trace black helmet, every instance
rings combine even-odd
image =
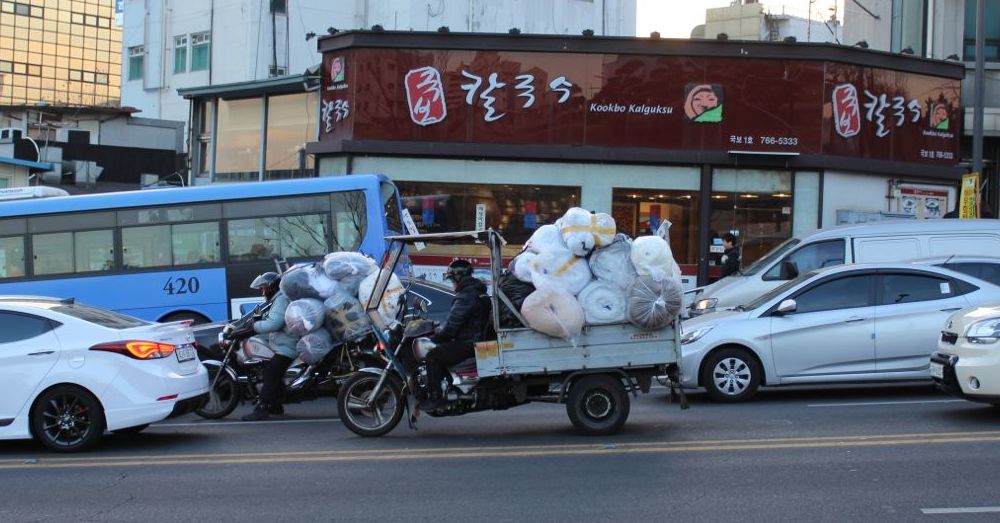
[[[251,289],[259,290],[267,288],[268,294],[274,294],[278,290],[281,277],[275,272],[265,272],[254,279],[250,286]]]
[[[445,280],[451,280],[456,283],[460,282],[465,278],[471,276],[473,272],[473,265],[468,261],[459,259],[450,263],[444,277]]]

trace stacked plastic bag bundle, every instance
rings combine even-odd
[[[682,297],[681,287],[671,279],[656,279],[651,276],[646,275],[638,277],[630,287],[627,294],[626,316],[629,321],[641,329],[654,330],[665,328],[670,323],[680,310]]]
[[[566,246],[573,254],[581,257],[588,256],[595,248],[599,248],[609,245],[614,239],[616,232],[616,225],[614,219],[606,213],[593,214],[586,210],[578,207],[574,207],[568,210],[558,222],[559,231]]]
[[[560,289],[575,296],[591,281],[592,275],[586,259],[576,256],[568,250],[563,248],[550,248],[544,252],[536,255],[528,260],[527,264],[531,271],[531,282],[536,288],[551,287]]]
[[[521,308],[522,314],[528,322],[530,328],[550,336],[562,338],[575,342],[582,331],[585,319],[583,310],[574,296],[565,291],[552,287],[537,289],[525,298]]]
[[[317,363],[325,357],[333,348],[335,344],[330,333],[324,329],[317,329],[302,336],[296,344],[296,349],[301,360],[308,364],[313,364]]]
[[[326,276],[336,281],[351,295],[357,295],[361,281],[378,269],[373,259],[361,254],[353,252],[334,252],[326,255],[321,263],[322,268]]]
[[[392,274],[388,284],[379,304],[378,309],[379,314],[386,325],[391,325],[396,321],[396,317],[400,309],[400,297],[405,293],[405,289],[397,276]],[[373,293],[375,285],[382,270],[376,270],[360,282],[358,296],[361,306],[366,307]]]
[[[285,331],[292,336],[299,338],[306,335],[320,327],[323,323],[325,318],[325,311],[323,302],[317,299],[309,298],[302,298],[293,301],[289,304],[285,312]]]
[[[637,275],[636,269],[631,260],[632,241],[626,234],[617,234],[610,245],[604,248],[596,250],[590,255],[589,262],[592,273],[597,279],[611,283],[623,290],[627,289],[635,279]]]
[[[315,264],[295,266],[281,276],[280,289],[292,300],[305,298],[324,299],[335,294],[339,283],[330,277],[319,267]]]
[[[577,298],[583,310],[585,319],[587,324],[606,324],[623,322],[626,318],[626,297],[623,289],[612,283],[600,280],[593,280],[580,293]]]
[[[354,342],[359,341],[370,333],[371,324],[360,301],[353,295],[341,290],[323,302],[325,313],[325,319],[324,326],[335,341],[343,341]]]
[[[566,248],[560,229],[556,225],[548,224],[538,228],[524,245],[524,250],[532,253],[539,254],[553,248]]]

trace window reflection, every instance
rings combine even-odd
[[[259,176],[259,153],[261,146],[261,132],[263,101],[260,97],[237,100],[218,100],[218,128],[216,152],[216,177],[218,181],[242,181],[257,180]]]
[[[313,158],[305,153],[305,143],[316,140],[316,109],[318,101],[318,93],[313,92],[288,95],[268,97],[268,118],[266,164],[266,175],[267,179],[289,178],[310,176],[313,168]]]

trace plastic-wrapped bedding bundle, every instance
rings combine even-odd
[[[552,248],[558,248],[565,249],[566,247],[559,229],[556,225],[549,224],[539,227],[532,235],[524,245],[524,250],[538,254],[545,252]]]
[[[682,298],[681,287],[672,279],[657,280],[648,275],[638,277],[628,291],[627,297],[626,316],[629,321],[638,327],[647,330],[655,330],[667,327],[680,310]]]
[[[606,281],[615,284],[624,291],[631,285],[637,275],[636,270],[631,260],[631,240],[625,234],[618,234],[610,245],[592,253],[589,259],[590,268],[594,276],[600,280]]]
[[[534,257],[529,263],[531,270],[531,282],[536,288],[553,287],[561,289],[575,296],[592,280],[592,275],[586,259],[578,257],[565,249],[552,249]]]
[[[526,297],[521,308],[522,314],[528,322],[530,328],[550,336],[563,338],[575,343],[582,331],[584,320],[584,313],[576,298],[568,293],[557,288],[540,288]]]
[[[371,331],[370,323],[363,307],[357,298],[348,294],[342,289],[323,302],[326,311],[324,325],[335,340],[352,341],[358,341],[368,335]]]
[[[320,299],[324,299],[333,295],[337,290],[340,284],[335,280],[327,276],[320,265],[309,266],[304,268],[308,276],[308,281],[311,288],[315,290]]]
[[[532,279],[532,272],[531,265],[533,260],[537,257],[536,253],[525,251],[520,254],[511,261],[508,266],[508,270],[519,280],[526,283],[531,283]]]
[[[329,277],[339,282],[342,287],[346,289],[349,294],[356,295],[361,281],[370,274],[378,269],[373,259],[362,254],[354,252],[334,252],[326,255],[321,263],[324,273]]]
[[[302,361],[308,364],[313,364],[317,363],[325,357],[334,348],[334,342],[329,332],[324,329],[318,329],[305,335],[299,339],[296,345],[296,349],[299,357]]]
[[[585,318],[587,324],[601,324],[616,323],[624,321],[626,317],[626,304],[625,291],[614,284],[596,279],[586,286],[580,293],[577,298],[583,310]]]
[[[324,309],[323,302],[319,300],[310,298],[303,298],[291,302],[288,306],[285,312],[285,329],[287,333],[295,337],[301,337],[316,329],[323,324],[324,318]]]
[[[528,295],[535,291],[535,287],[530,283],[524,282],[515,277],[511,272],[505,271],[500,277],[498,281],[498,287],[510,300],[519,312],[524,301]],[[517,328],[523,326],[517,318],[503,302],[499,303],[500,308],[499,313],[500,322],[502,327]]]
[[[643,236],[633,240],[630,257],[638,276],[650,276],[658,280],[675,277],[677,265],[672,256],[672,252],[667,242],[658,236]]]
[[[400,309],[400,297],[405,293],[405,289],[397,276],[392,274],[378,307],[378,311],[383,321],[387,326],[393,324]],[[369,275],[360,283],[359,288],[358,298],[362,307],[367,307],[368,302],[372,295],[381,270],[377,270]]]
[[[310,284],[309,272],[306,271],[306,267],[295,267],[283,274],[279,285],[282,292],[291,300],[296,300],[304,298],[319,298],[319,294]]]
[[[576,255],[582,257],[588,255],[592,250],[609,245],[614,239],[616,232],[616,225],[614,219],[606,213],[593,214],[586,210],[578,207],[574,207],[568,210],[559,221],[559,229],[566,246]]]

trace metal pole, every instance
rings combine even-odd
[[[984,88],[984,0],[977,0],[976,7],[976,35],[975,58],[973,124],[973,172],[979,173],[982,181],[983,171],[983,122]]]

